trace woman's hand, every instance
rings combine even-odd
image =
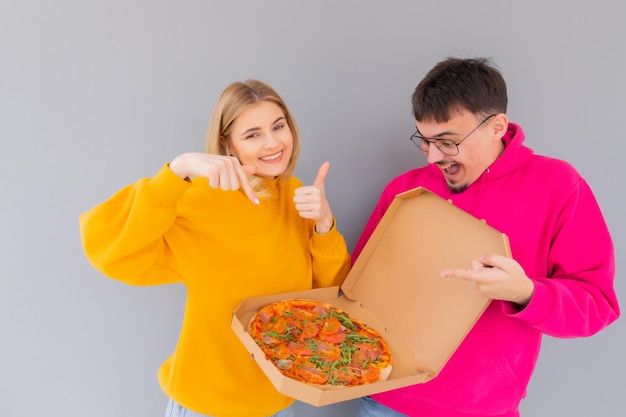
[[[317,233],[322,234],[326,233],[333,227],[333,217],[331,209],[325,195],[325,191],[324,182],[330,166],[329,162],[324,162],[318,171],[317,177],[311,186],[304,186],[296,189],[294,199],[295,207],[299,212],[301,217],[311,219],[316,222],[315,228]]]
[[[194,177],[206,177],[210,186],[214,188],[220,188],[226,191],[242,189],[248,198],[255,204],[259,204],[258,200],[250,184],[248,177],[256,172],[256,167],[250,166],[242,166],[236,157],[203,153],[185,153],[176,157],[169,165],[170,169],[178,176],[182,179]]]

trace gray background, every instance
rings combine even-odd
[[[301,127],[304,147],[296,175],[308,184],[324,160],[332,161],[326,187],[340,227],[351,250],[384,184],[397,174],[426,162],[407,138],[414,130],[409,101],[413,88],[431,66],[448,55],[493,57],[508,81],[510,96],[509,118],[523,126],[534,151],[565,159],[574,164],[594,189],[614,238],[618,262],[616,285],[622,303],[626,298],[623,263],[626,241],[624,213],[624,139],[626,52],[626,17],[623,0],[597,0],[592,2],[510,1],[258,1],[60,0],[54,1],[0,0],[0,259],[0,415],[16,417],[60,417],[163,416],[166,400],[156,381],[156,369],[174,347],[182,317],[184,294],[182,286],[132,288],[102,277],[86,262],[79,242],[78,215],[136,178],[153,175],[161,165],[183,151],[201,151],[210,113],[221,90],[232,81],[256,77],[271,83],[289,104]],[[623,319],[592,338],[568,340],[545,338],[543,352],[521,412],[525,416],[622,416],[626,407],[626,326]],[[352,416],[356,401],[319,408],[298,403],[297,416]]]

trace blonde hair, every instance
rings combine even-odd
[[[232,125],[236,118],[251,106],[266,101],[274,103],[282,110],[293,137],[293,147],[288,166],[285,171],[277,178],[279,183],[288,180],[293,174],[300,151],[300,136],[298,127],[293,116],[282,99],[272,87],[258,80],[247,80],[243,82],[235,82],[231,84],[223,91],[214,108],[209,125],[205,143],[205,149],[208,154],[229,155],[229,144]],[[258,192],[263,192],[263,180],[253,174],[250,179],[252,187]]]

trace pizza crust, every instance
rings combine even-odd
[[[388,379],[391,373],[393,367],[391,366],[393,365],[388,365],[388,366],[380,370],[380,376],[379,381],[384,381]]]

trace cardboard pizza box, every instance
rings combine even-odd
[[[493,253],[511,257],[507,236],[424,188],[419,187],[396,196],[340,288],[332,287],[255,297],[243,300],[233,313],[231,327],[278,391],[308,404],[322,406],[424,382],[436,377],[477,320],[491,301],[476,294],[471,282],[455,278],[441,278],[439,272],[449,268],[471,268],[471,262],[481,255]],[[300,382],[282,375],[247,332],[248,323],[260,308],[275,301],[298,298],[318,300],[336,306],[380,332],[390,346],[394,368],[386,381],[352,387],[324,387]]]

